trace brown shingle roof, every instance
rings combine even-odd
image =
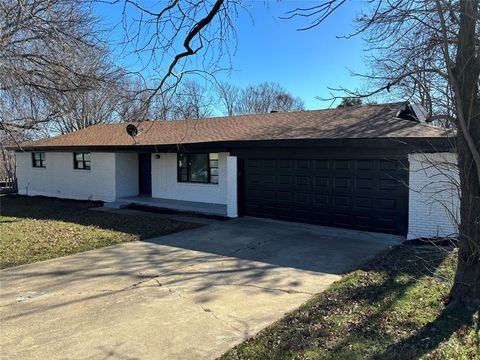
[[[146,121],[135,123],[141,131],[136,138],[137,145],[169,145],[232,141],[303,139],[371,138],[422,138],[443,137],[447,135],[444,129],[394,117],[401,104],[387,104],[383,105],[369,105],[336,109],[264,114],[177,121]],[[132,138],[126,132],[126,123],[117,124],[100,124],[69,134],[22,144],[23,148],[44,147],[118,146],[134,145]]]

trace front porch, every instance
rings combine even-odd
[[[238,217],[237,200],[237,158],[226,152],[218,153],[195,153],[196,158],[206,163],[187,164],[192,167],[183,169],[179,166],[183,164],[179,159],[177,153],[162,153],[116,154],[115,200],[105,204],[106,207],[115,208],[122,208],[132,205],[139,205],[221,216]],[[182,179],[184,169],[188,176]]]
[[[141,205],[162,208],[189,212],[193,212],[211,215],[228,216],[226,204],[220,204],[200,202],[168,199],[155,198],[145,195],[139,195],[137,196],[131,196],[119,198],[114,202],[105,204],[106,207],[119,208],[123,208],[132,205]]]

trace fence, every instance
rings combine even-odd
[[[6,150],[2,144],[0,144],[0,193],[9,193],[17,191],[16,184],[17,184],[16,177],[16,173],[15,156],[13,151]]]

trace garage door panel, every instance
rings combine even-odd
[[[333,214],[333,225],[344,227],[353,227],[352,218],[353,217],[349,214],[341,213],[337,212]]]
[[[327,176],[315,176],[314,179],[314,184],[315,188],[320,189],[318,190],[324,189],[328,189],[330,186],[330,178]]]
[[[293,183],[293,176],[291,175],[278,175],[278,179],[277,184],[280,185],[292,185]]]
[[[261,161],[263,160],[251,159],[249,160],[247,160],[245,166],[250,169],[255,168],[260,168],[261,166]]]
[[[304,187],[307,186],[307,187],[310,186],[311,181],[309,176],[302,175],[298,175],[296,176],[295,177],[295,185],[298,186]]]
[[[275,202],[276,196],[276,195],[275,191],[269,190],[263,190],[262,195],[262,199],[267,202]]]
[[[395,211],[398,209],[399,203],[396,199],[392,198],[378,198],[377,201],[377,205],[378,209],[385,211]]]
[[[277,215],[278,215],[278,211],[279,209],[274,207],[274,206],[273,206],[266,205],[262,206],[262,212],[265,216],[269,217],[273,217]]]
[[[286,220],[295,220],[293,214],[293,208],[289,206],[277,206],[279,207],[275,207],[274,210],[276,213],[278,218]]]
[[[360,228],[366,229],[366,230],[370,229],[374,227],[374,221],[375,221],[374,217],[366,215],[356,215],[355,218],[355,224]]]
[[[380,190],[389,191],[396,191],[399,184],[397,180],[390,178],[380,178],[379,181],[378,189]]]
[[[314,193],[314,205],[323,206],[328,206],[330,202],[330,196],[327,194]]]
[[[349,196],[340,196],[336,195],[338,196],[334,196],[334,202],[333,204],[335,208],[350,208],[351,206],[351,201]]]
[[[370,210],[368,209],[373,209],[374,205],[374,199],[373,199],[369,197],[356,197],[355,200],[355,208],[360,209],[365,209]]]
[[[295,168],[298,169],[310,169],[311,163],[310,165],[310,160],[295,160]]]
[[[351,178],[349,177],[334,177],[334,180],[333,187],[335,191],[348,191],[350,190],[350,186]]]
[[[341,170],[339,171],[345,170],[349,170],[351,165],[350,162],[350,160],[334,160],[334,170]]]
[[[323,211],[314,211],[312,214],[312,222],[316,224],[324,225],[328,225],[331,224],[331,215],[329,212]]]
[[[251,203],[247,205],[245,205],[245,210],[247,214],[254,216],[262,216],[262,208],[261,206],[256,204]]]
[[[301,205],[310,205],[312,201],[311,198],[313,194],[309,193],[302,193],[296,192],[295,195],[295,203]]]
[[[357,160],[356,162],[355,160],[356,170],[359,171],[372,171],[376,168],[374,166],[375,162],[372,160]]]
[[[281,169],[291,169],[292,167],[292,161],[294,160],[286,160],[282,159],[284,160],[278,160],[278,168]]]
[[[263,184],[275,184],[276,182],[276,176],[273,174],[264,174],[263,177]]]
[[[247,215],[276,218],[324,225],[345,227],[369,231],[376,231],[405,234],[408,205],[408,189],[403,183],[408,181],[408,173],[404,164],[396,160],[380,159],[268,159],[262,160],[246,160],[244,183],[243,208]]]
[[[379,160],[379,169],[382,171],[394,171],[398,170],[401,166],[401,163],[397,162],[399,161],[389,160]]]
[[[395,218],[391,218],[380,217],[378,220],[377,227],[386,231],[393,231],[396,227],[396,220]]]
[[[262,193],[260,189],[248,188],[246,192],[245,193],[245,197],[249,204],[250,204],[255,201],[261,199],[261,195]]]
[[[360,177],[355,177],[354,182],[354,189],[357,191],[365,190],[366,191],[371,191],[374,187],[375,186],[374,181],[372,178]]]
[[[296,221],[307,222],[311,222],[312,220],[312,216],[310,211],[303,209],[295,209],[294,212],[294,217]]]
[[[278,191],[277,194],[277,198],[279,202],[289,202],[293,201],[293,193],[289,191]]]
[[[314,160],[314,166],[315,170],[328,170],[329,168],[329,160]]]
[[[266,169],[273,168],[271,169],[275,168],[276,164],[275,165],[276,161],[276,160],[269,159],[265,159],[264,161],[263,159],[263,167]]]
[[[253,173],[249,173],[246,179],[246,183],[249,185],[263,184],[262,183],[262,176],[261,174]]]

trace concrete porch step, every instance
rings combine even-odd
[[[103,204],[105,208],[118,209],[126,208],[130,205],[142,205],[189,212],[194,212],[211,215],[226,216],[227,212],[227,206],[223,204],[206,203],[157,198],[153,198],[146,196],[133,196],[129,197],[119,198],[112,202]]]
[[[131,202],[130,202],[122,200],[116,200],[118,201],[108,202],[104,203],[103,207],[107,208],[116,209],[122,209],[127,207],[133,203]]]

